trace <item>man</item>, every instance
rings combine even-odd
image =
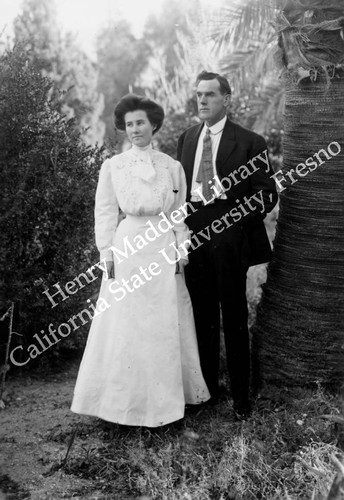
[[[246,418],[250,412],[249,390],[250,360],[246,290],[246,275],[249,266],[267,262],[271,257],[271,249],[263,221],[264,217],[275,206],[277,199],[275,184],[271,177],[272,171],[268,160],[266,142],[261,136],[234,123],[227,118],[226,111],[230,102],[231,90],[227,80],[218,74],[203,71],[197,78],[197,102],[201,124],[191,127],[182,134],[178,142],[178,159],[184,167],[187,183],[187,199],[189,203],[189,215],[186,222],[193,233],[192,244],[186,274],[186,279],[193,305],[199,348],[202,371],[213,400],[218,398],[218,390],[220,311],[221,306],[228,371],[235,415],[239,418]]]

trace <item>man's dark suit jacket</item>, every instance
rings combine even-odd
[[[244,201],[244,197],[248,198],[262,190],[265,209],[264,213],[260,213],[260,208],[258,204],[256,210],[252,211],[238,222],[242,225],[244,235],[242,253],[242,261],[244,266],[250,266],[269,261],[271,257],[271,248],[263,220],[266,214],[272,210],[278,199],[274,180],[270,177],[273,172],[270,165],[267,173],[267,165],[257,158],[254,163],[259,169],[247,178],[234,185],[226,192],[229,210]],[[263,137],[227,119],[222,135],[217,153],[216,164],[217,174],[221,180],[242,165],[247,165],[249,169],[254,170],[247,162],[267,149],[266,143]],[[203,126],[202,122],[190,128],[181,135],[178,142],[177,158],[181,163],[185,171],[187,186],[187,201],[190,201],[190,195],[194,162],[198,139]],[[256,204],[252,201],[252,205]]]

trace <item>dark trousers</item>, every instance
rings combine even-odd
[[[227,367],[231,385],[231,390],[234,401],[244,401],[248,400],[250,363],[248,327],[247,323],[248,315],[246,293],[246,281],[247,267],[242,266],[241,257],[243,230],[241,223],[234,223],[229,229],[225,223],[211,226],[214,221],[219,220],[232,208],[226,202],[221,200],[207,206],[194,205],[196,212],[189,215],[186,222],[201,243],[198,248],[190,249],[189,262],[185,269],[186,281],[193,306],[202,372],[212,397],[216,398],[218,394],[218,381],[220,338],[220,307],[221,307],[226,351]],[[202,230],[205,235],[210,235],[209,241],[200,234]],[[193,238],[193,247],[199,246],[197,241]],[[214,228],[218,231],[225,228],[222,232],[216,232]],[[210,227],[209,234],[206,228]]]

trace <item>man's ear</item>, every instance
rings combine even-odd
[[[230,94],[226,94],[224,98],[224,102],[225,106],[228,106],[229,105],[231,100],[231,96]]]

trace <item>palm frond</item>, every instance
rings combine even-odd
[[[240,49],[229,51],[220,60],[220,70],[227,75],[233,87],[239,91],[243,88],[247,88],[253,86],[257,86],[257,82],[261,81],[262,78],[269,74],[271,79],[278,79],[278,72],[275,67],[275,60],[276,49],[275,44],[260,42],[261,43],[251,44],[245,49]]]
[[[281,54],[281,63],[292,73],[296,73],[301,69],[306,70],[306,75],[321,69],[326,73],[329,68],[337,67],[344,64],[344,3],[342,10],[338,9],[338,13],[342,13],[343,15],[339,17],[316,22],[313,12],[304,12],[303,15],[294,16],[292,22],[288,16],[288,12],[283,11],[276,17],[275,30],[279,37],[279,43]]]
[[[270,23],[273,21],[276,11],[275,1],[271,0],[246,0],[242,1],[236,0],[232,0],[230,6],[223,7],[220,12],[211,19],[212,31],[211,37],[216,44],[219,51],[223,48],[230,46],[245,48],[250,44],[266,39],[273,32]]]
[[[256,131],[266,132],[270,122],[278,120],[277,115],[281,110],[282,96],[281,83],[278,78],[275,61],[276,54],[277,38],[273,23],[277,13],[277,8],[275,0],[232,0],[229,5],[224,6],[209,22],[211,29],[211,39],[213,43],[213,55],[219,59],[219,70],[227,76],[234,90],[234,95],[250,94],[250,104],[245,109],[250,124]]]

